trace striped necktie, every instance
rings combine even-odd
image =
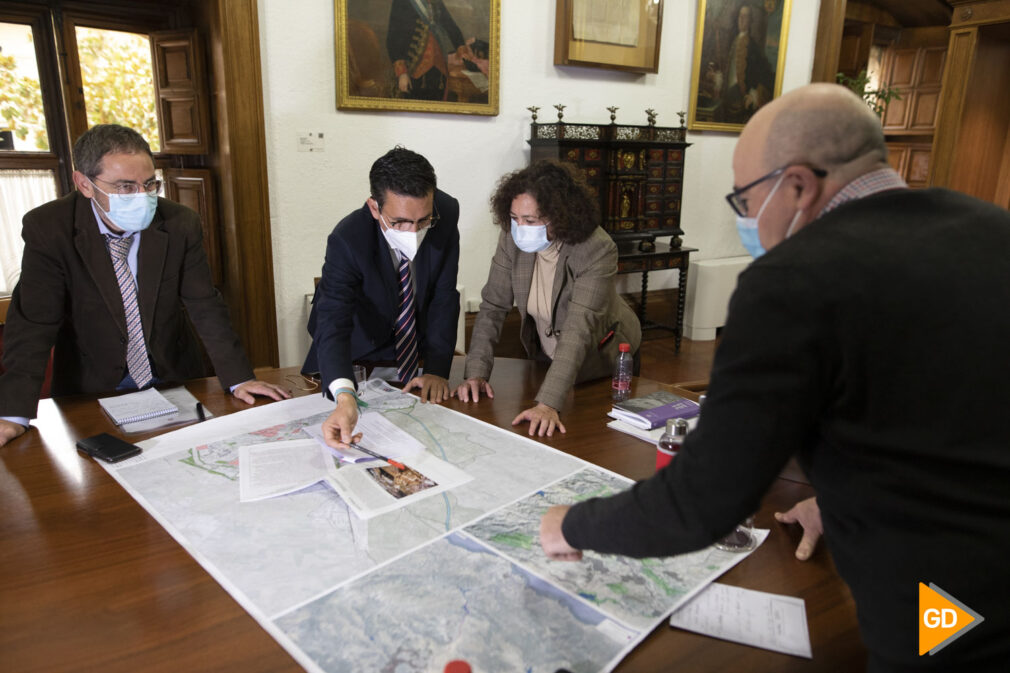
[[[128,336],[127,351],[127,365],[129,374],[138,388],[142,389],[152,381],[153,377],[148,357],[138,305],[136,283],[127,261],[127,257],[134,239],[133,235],[120,238],[109,235],[104,235],[112,258],[114,269],[122,296]]]
[[[397,366],[397,372],[400,382],[405,384],[415,376],[418,365],[418,356],[416,331],[414,297],[409,265],[409,260],[401,255],[398,269],[400,284],[399,292],[400,298],[400,309],[396,323],[395,342],[395,350]]]

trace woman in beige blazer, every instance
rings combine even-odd
[[[550,361],[550,368],[536,396],[537,405],[520,413],[511,424],[530,422],[529,435],[550,436],[556,428],[565,433],[558,411],[574,383],[611,375],[620,342],[628,342],[636,354],[642,338],[637,316],[616,292],[615,281],[618,256],[616,244],[600,226],[599,206],[575,168],[568,164],[544,160],[502,177],[490,202],[495,222],[501,230],[473,330],[462,382],[454,393],[463,401],[478,400],[481,393],[493,398],[493,390],[488,380],[492,370],[494,345],[498,342],[505,317],[514,304],[521,315],[520,338],[529,358]]]

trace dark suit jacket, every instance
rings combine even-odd
[[[320,373],[325,391],[335,378],[353,378],[352,361],[395,361],[395,319],[399,310],[399,281],[391,260],[389,246],[366,204],[340,221],[329,236],[321,279],[316,289],[308,325],[313,342],[303,367],[303,373]],[[414,272],[417,335],[425,372],[448,378],[455,346],[459,306],[459,294],[456,287],[459,253],[458,200],[437,189],[434,200],[440,219],[426,235],[414,259]]]
[[[21,278],[14,290],[6,327],[3,360],[6,373],[0,377],[0,415],[34,417],[50,350],[55,345],[52,395],[112,392],[125,375],[127,334],[123,302],[110,257],[88,199],[76,192],[32,210],[24,216],[22,235],[25,242]],[[212,283],[202,241],[201,223],[195,211],[160,198],[153,222],[142,234],[138,256],[138,301],[148,351],[156,376],[163,380],[183,380],[207,375],[197,340],[185,317],[188,313],[212,361],[222,385],[227,388],[255,377],[230,322],[226,305]]]

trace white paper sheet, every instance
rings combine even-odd
[[[314,439],[271,442],[239,447],[240,502],[249,502],[287,494],[303,489],[324,479],[326,474],[325,454]]]
[[[572,19],[574,38],[583,41],[592,41],[634,47],[638,46],[639,28],[642,7],[640,0],[576,0],[573,5],[573,15]]]
[[[424,445],[377,412],[366,411],[361,412],[354,433],[362,432],[360,445],[388,457],[397,459],[418,454],[424,452]],[[337,449],[330,447],[324,442],[321,423],[305,427],[304,431],[316,440],[320,445],[345,462],[356,463],[376,460],[375,458],[363,452],[352,449]]]
[[[730,641],[792,655],[812,658],[804,599],[756,591],[717,583],[713,583],[672,615],[670,619],[671,626]]]
[[[348,506],[359,518],[366,519],[410,504],[419,500],[451,489],[471,481],[472,477],[449,463],[439,459],[426,452],[399,458],[410,469],[405,473],[382,460],[364,463],[342,463],[335,457],[326,462],[327,482],[337,491]]]

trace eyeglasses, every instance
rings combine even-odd
[[[142,184],[129,181],[123,181],[111,182],[96,177],[90,179],[112,186],[114,193],[122,195],[131,195],[139,193],[142,191],[148,194],[156,194],[160,193],[162,185],[162,180],[154,178]]]
[[[736,214],[742,217],[747,217],[748,209],[748,200],[742,196],[746,192],[762,182],[781,175],[786,169],[795,164],[790,164],[776,169],[762,176],[748,184],[742,187],[735,189],[725,197],[727,201]],[[818,178],[823,178],[827,175],[827,171],[823,169],[807,166]]]
[[[399,218],[386,221],[387,226],[395,230],[405,232],[418,231],[434,227],[440,218],[433,204],[433,213],[426,217],[414,220]],[[416,230],[411,228],[416,226]]]

